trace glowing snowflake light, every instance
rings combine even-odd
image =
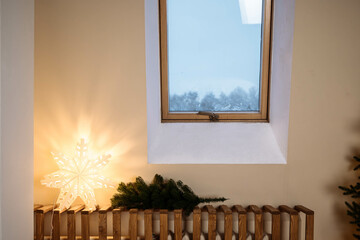
[[[52,188],[60,188],[60,193],[57,202],[60,206],[60,209],[68,209],[78,196],[84,201],[84,202],[88,208],[94,210],[96,207],[96,201],[94,191],[94,189],[101,188],[115,187],[114,183],[109,179],[102,176],[99,173],[109,162],[111,155],[107,154],[102,155],[94,159],[88,156],[88,146],[84,139],[81,139],[77,145],[75,154],[72,158],[60,153],[56,154],[53,153],[53,157],[60,169],[53,173],[46,175],[42,181],[41,179],[41,184],[45,185]]]

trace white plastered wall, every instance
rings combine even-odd
[[[270,103],[270,123],[161,123],[160,83],[159,35],[158,12],[158,0],[147,0],[145,4],[146,68],[148,133],[148,162],[163,164],[199,163],[220,164],[286,164],[289,117],[290,87],[292,60],[292,49],[294,14],[294,1],[275,0],[273,40]]]
[[[1,201],[0,205],[1,217],[1,230],[0,239],[5,240],[31,239],[33,236],[33,81],[34,57],[33,53],[34,45],[33,37],[34,31],[33,25],[34,19],[34,2],[30,0],[1,0],[1,95],[1,158],[0,179]]]
[[[1,24],[2,12],[2,0],[0,0],[0,127],[1,125],[2,112],[1,109],[1,95],[2,97],[1,91],[1,87],[2,83],[1,78],[2,67],[1,54],[1,36],[2,28]],[[2,180],[0,176],[0,240],[2,239],[2,210],[1,212],[2,206]],[[1,138],[2,134],[1,127],[0,128],[0,174],[2,171],[2,166],[1,168],[2,162],[2,153],[1,148],[2,150]]]

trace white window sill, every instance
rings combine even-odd
[[[236,164],[241,163],[245,164],[258,163],[271,164],[275,163],[279,164],[286,163],[285,159],[279,148],[272,132],[270,124],[258,123],[168,123],[160,124],[155,127],[155,123],[148,131],[148,149],[149,163],[168,164],[206,164],[210,163],[215,164]]]
[[[158,0],[146,0],[145,5],[146,68],[147,100],[148,154],[148,162],[154,164],[285,164],[287,155],[287,142],[288,134],[289,112],[292,48],[294,0],[275,0],[273,43],[272,48],[272,61],[270,103],[270,123],[161,123],[159,45]]]

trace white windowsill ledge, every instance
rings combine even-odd
[[[158,13],[158,0],[145,0],[146,71],[148,147],[148,162],[154,164],[285,164],[287,155],[287,145],[289,118],[290,84],[291,80],[293,25],[294,13],[294,0],[275,0],[273,43],[272,48],[272,64],[270,98],[270,123],[161,123],[160,84],[159,34]]]

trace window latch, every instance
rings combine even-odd
[[[208,116],[210,121],[213,122],[219,121],[219,115],[214,113],[215,112],[200,111],[197,113],[200,115],[204,115]]]

